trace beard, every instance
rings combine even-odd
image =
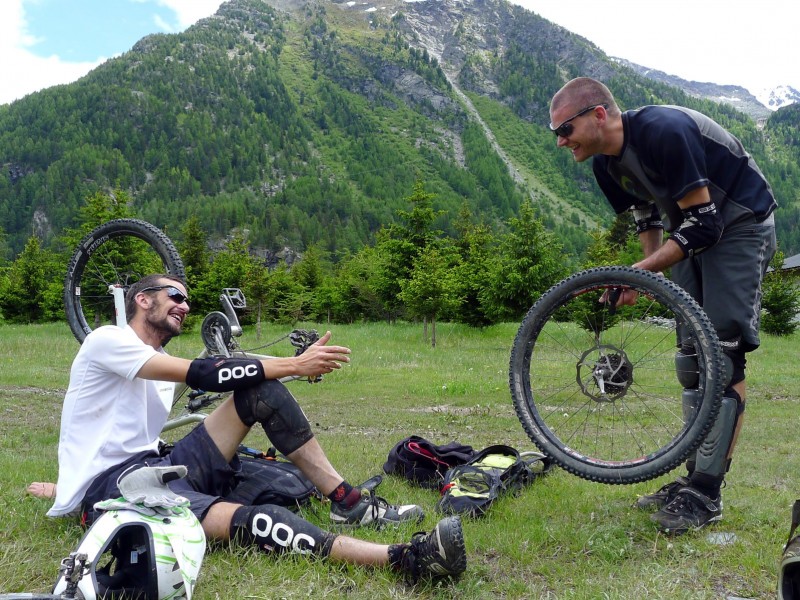
[[[147,325],[161,340],[161,345],[163,346],[174,337],[180,335],[182,331],[182,323],[176,323],[168,313],[163,313],[163,303],[159,302],[155,302],[146,313],[145,321]]]

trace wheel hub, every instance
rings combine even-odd
[[[624,396],[628,388],[633,381],[633,366],[624,351],[611,345],[599,345],[584,352],[576,366],[576,379],[583,393],[588,397],[598,402],[612,402]]]

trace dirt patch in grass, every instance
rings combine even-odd
[[[483,414],[488,413],[488,407],[484,406],[470,406],[464,407],[448,405],[435,405],[437,406],[432,406],[409,409],[409,412],[424,413],[434,414],[434,413],[465,416],[470,415]]]
[[[0,386],[0,392],[3,395],[26,394],[30,394],[46,396],[56,396],[63,397],[66,391],[63,389],[48,389],[30,386]]]
[[[64,390],[48,389],[33,387],[22,387],[0,386],[0,432],[15,432],[19,426],[30,427],[32,423],[40,422],[42,429],[59,423]]]

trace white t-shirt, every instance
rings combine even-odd
[[[159,436],[171,409],[174,384],[136,378],[137,373],[147,361],[159,352],[142,341],[130,327],[103,326],[90,333],[84,341],[72,365],[69,386],[64,400],[58,453],[59,469],[56,500],[47,515],[62,516],[76,513],[87,490],[95,477],[139,452],[158,449]]]

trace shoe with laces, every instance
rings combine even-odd
[[[384,499],[376,495],[373,490],[361,489],[361,499],[348,509],[342,507],[336,503],[332,503],[330,514],[331,519],[335,524],[354,527],[368,525],[374,525],[380,527],[387,525],[397,525],[408,522],[419,523],[424,519],[424,511],[418,505],[391,505]]]
[[[717,499],[712,499],[691,487],[684,487],[678,491],[672,501],[650,517],[665,534],[680,535],[690,530],[698,530],[711,523],[721,520],[722,516],[722,500],[720,495]]]
[[[440,520],[431,532],[416,532],[412,537],[411,541],[403,550],[400,567],[410,582],[416,583],[421,577],[430,577],[434,578],[455,576],[465,571],[467,566],[467,557],[460,516],[450,516]]]
[[[664,485],[654,493],[642,496],[637,499],[634,506],[640,509],[659,509],[667,505],[672,501],[679,490],[690,485],[690,480],[686,477],[680,476],[675,480]]]

